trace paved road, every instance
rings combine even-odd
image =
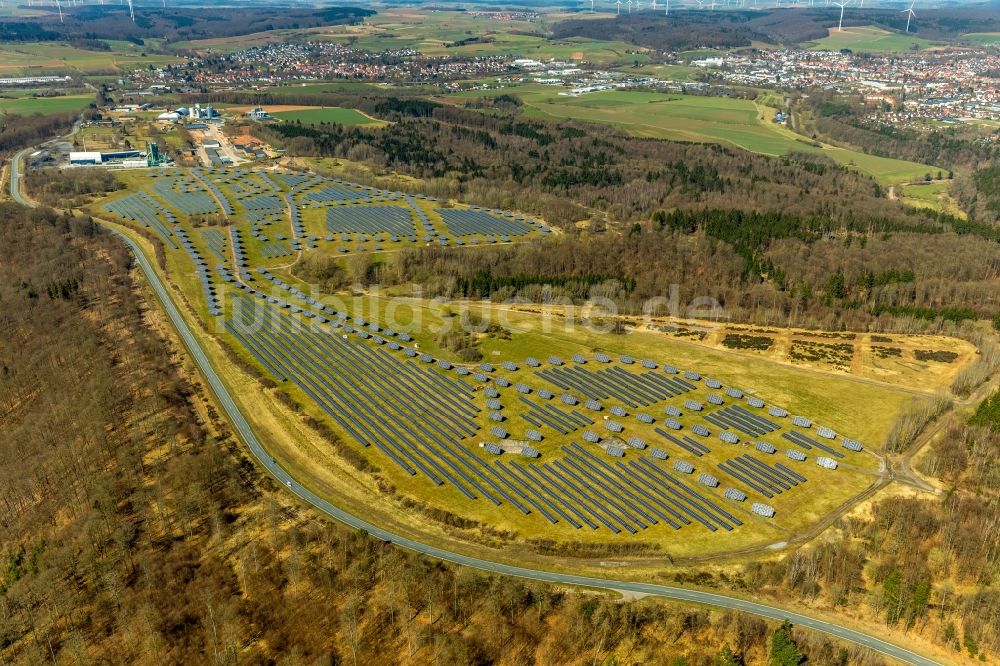
[[[21,192],[20,181],[21,176],[20,167],[24,157],[35,150],[34,148],[29,148],[20,151],[13,157],[10,166],[10,191],[13,199],[17,202],[25,206],[31,206],[31,203],[24,198]]]
[[[348,526],[365,531],[377,539],[438,559],[490,572],[556,584],[580,586],[653,596],[745,612],[775,620],[787,619],[798,626],[815,630],[854,643],[913,666],[939,666],[937,662],[905,648],[839,625],[772,606],[718,594],[669,586],[559,573],[510,565],[455,553],[394,534],[341,509],[295,482],[288,472],[274,462],[261,443],[219,376],[148,259],[132,239],[118,231],[112,230],[131,250],[169,318],[231,423],[248,448],[269,473],[300,499]],[[17,180],[12,178],[12,196],[21,201],[20,193],[13,190]],[[11,174],[16,172],[16,159]]]

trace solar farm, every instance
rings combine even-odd
[[[552,232],[543,222],[518,213],[451,204],[418,194],[386,191],[309,174],[208,169],[149,177],[141,191],[104,202],[103,213],[163,241],[169,270],[221,339],[372,462],[401,492],[458,515],[515,531],[523,537],[589,541],[629,539],[660,543],[673,550],[725,548],[738,544],[778,541],[874,483],[882,472],[871,428],[840,432],[863,419],[841,411],[832,397],[818,413],[798,413],[798,405],[771,400],[785,378],[757,375],[758,383],[748,384],[745,371],[731,378],[717,373],[717,363],[696,364],[668,344],[635,348],[628,335],[617,352],[614,337],[580,339],[524,334],[506,346],[487,347],[488,361],[465,363],[437,347],[424,329],[388,327],[381,306],[360,307],[307,289],[286,268],[302,252],[317,251],[332,255],[387,251],[412,245],[467,245],[531,241]],[[194,226],[201,215],[224,215],[228,226]]]

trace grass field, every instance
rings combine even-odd
[[[299,122],[306,124],[335,123],[348,126],[361,125],[384,125],[384,122],[370,117],[354,109],[337,107],[323,107],[321,108],[305,108],[293,111],[284,111],[273,113],[274,117],[287,122]]]
[[[661,79],[677,81],[693,81],[697,80],[699,74],[704,73],[701,68],[683,65],[663,64],[650,64],[637,68],[630,66],[621,68],[621,70],[629,74],[635,74],[651,76]]]
[[[179,41],[172,44],[175,48],[189,50],[201,53],[230,53],[242,49],[293,40],[315,32],[315,29],[298,30],[292,29],[284,29],[226,37],[221,37],[193,40]]]
[[[507,88],[501,92],[518,94],[525,102],[525,115],[553,119],[571,119],[615,125],[636,136],[684,141],[727,144],[753,152],[775,156],[797,152],[822,154],[841,164],[870,175],[885,184],[911,181],[923,177],[933,167],[905,161],[875,156],[839,147],[810,142],[781,125],[771,122],[775,110],[757,105],[748,100],[633,91],[605,91],[573,97],[558,94],[561,89],[542,85],[526,85]],[[465,99],[483,96],[483,91],[469,91],[450,96]]]
[[[0,44],[0,75],[7,76],[47,73],[56,73],[109,74],[177,62],[177,57],[147,53],[142,48],[128,42],[109,41],[112,51],[93,51],[81,49],[57,42],[31,42],[12,44]]]
[[[80,111],[95,101],[93,93],[84,95],[73,95],[57,97],[40,97],[36,98],[26,97],[13,99],[0,97],[0,114],[32,115],[37,114],[47,115],[60,113]]]
[[[822,39],[804,44],[808,48],[816,50],[838,51],[842,49],[849,49],[856,52],[883,53],[902,52],[925,49],[937,44],[913,34],[908,35],[888,31],[871,26],[846,28],[841,31],[831,28],[828,36]]]
[[[962,40],[977,45],[987,45],[1000,44],[1000,33],[969,33],[962,36]]]
[[[213,176],[235,208],[234,222],[243,235],[250,270],[264,265],[287,282],[309,292],[330,307],[412,334],[419,352],[458,362],[457,356],[439,343],[441,331],[459,321],[465,308],[505,328],[511,334],[483,333],[477,339],[487,362],[513,360],[523,367],[502,373],[507,379],[537,387],[542,380],[522,361],[527,357],[569,356],[578,352],[592,359],[588,368],[602,367],[593,363],[594,353],[626,354],[691,368],[818,421],[877,450],[895,414],[912,399],[913,391],[897,385],[799,367],[760,355],[720,349],[653,330],[635,328],[625,335],[606,334],[579,325],[567,326],[565,317],[547,318],[542,313],[486,303],[444,303],[380,292],[323,294],[297,280],[287,267],[295,256],[265,259],[239,192],[269,190],[273,181],[253,175],[240,175],[238,189],[220,172]],[[209,318],[210,330],[201,327],[216,364],[243,404],[253,406],[250,416],[273,447],[272,454],[295,473],[296,479],[328,497],[347,496],[373,513],[407,521],[413,529],[437,530],[450,537],[476,539],[476,535],[449,529],[415,511],[400,511],[401,498],[413,498],[436,510],[446,511],[515,535],[520,548],[531,538],[607,544],[612,535],[606,530],[575,530],[565,524],[552,525],[535,513],[528,515],[481,500],[468,500],[452,485],[435,486],[422,475],[410,476],[375,448],[357,447],[357,453],[380,469],[379,475],[393,490],[352,468],[270,389],[265,390],[226,358],[219,345],[226,344],[248,364],[258,363],[244,346]],[[784,493],[770,501],[780,512],[772,522],[753,517],[744,505],[725,505],[746,523],[731,532],[714,534],[698,528],[669,529],[654,526],[628,538],[659,545],[671,556],[686,557],[780,542],[846,502],[879,478],[880,462],[877,455],[848,453],[843,468],[829,475],[811,463],[799,469],[813,481]],[[315,235],[319,252],[332,254],[345,245],[383,257],[399,244],[389,244],[377,253],[369,240],[325,238],[326,206],[299,205],[305,235]],[[166,272],[198,315],[205,318],[206,296],[185,250],[166,251]],[[529,461],[510,453],[503,456],[529,466],[561,459],[563,445],[580,441],[579,434],[546,430],[539,461]],[[311,396],[290,380],[278,384],[309,416],[328,423],[349,446],[355,439],[320,410]],[[513,434],[532,427],[514,389],[506,389],[503,400],[505,424]],[[215,255],[204,236],[180,210],[174,209],[195,247],[210,264],[220,261],[232,269],[231,255]],[[696,461],[699,471],[708,470],[747,449],[709,439],[711,451]],[[115,194],[116,198],[151,187],[154,181],[140,171],[121,174],[129,189]],[[479,433],[456,444],[486,466],[496,462],[477,445],[485,435]],[[440,204],[422,200],[416,204],[440,235],[449,231],[435,210]],[[279,232],[292,237],[287,216],[261,224],[260,230],[273,240]],[[628,433],[657,443],[654,426],[628,419]],[[482,431],[493,425],[485,409],[475,417]],[[216,281],[230,311],[232,287]],[[902,385],[922,376],[897,373],[892,379]],[[148,189],[163,206],[172,207],[173,198]],[[723,504],[720,489],[697,488]],[[380,420],[392,415],[392,403],[379,407]],[[647,407],[659,420],[663,405],[658,402]],[[633,460],[645,453],[629,448],[626,459]],[[273,291],[278,298],[293,298],[285,291]],[[351,204],[356,209],[386,204]],[[694,394],[704,398],[704,385],[699,385]],[[307,348],[296,343],[296,357]],[[700,419],[693,411],[685,419]],[[671,460],[684,455],[673,450]],[[479,403],[482,393],[469,398]]]
[[[934,181],[936,182],[924,183],[906,184],[902,189],[901,197],[904,202],[912,206],[928,208],[949,213],[964,218],[964,213],[950,194],[951,181]]]

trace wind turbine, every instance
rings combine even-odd
[[[130,13],[131,20],[135,23],[135,18],[133,5],[132,0],[128,0],[128,5]]]
[[[594,0],[591,0],[591,12],[592,14],[595,13],[594,4]],[[164,8],[165,6],[165,0],[163,0],[164,4]]]
[[[668,16],[670,7],[669,0],[665,0],[666,4],[665,5],[665,15]]]
[[[656,11],[657,7],[656,2],[656,0],[652,0],[651,3],[651,9],[652,11]]]
[[[709,3],[709,8],[714,11],[717,7],[719,3],[714,0],[711,1],[713,2]]]
[[[627,0],[627,8],[628,14],[632,14],[632,0]]]
[[[911,0],[911,5],[906,9],[901,12],[907,14],[906,33],[909,33],[909,29],[911,20],[915,15],[913,8],[916,0]]]
[[[64,18],[62,13],[60,0],[56,0],[56,3],[59,15],[60,21],[60,23],[64,23]]]
[[[620,13],[622,3],[621,0],[616,0],[616,3],[617,15],[621,16],[620,15],[621,11]]]
[[[838,25],[838,32],[842,32],[842,25],[845,7],[849,4],[850,0],[846,0],[842,2],[833,2],[834,5],[840,7],[840,17]]]

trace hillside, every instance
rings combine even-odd
[[[124,247],[85,218],[73,219],[2,203],[0,207],[0,285],[6,334],[0,342],[4,381],[0,386],[0,470],[4,511],[0,529],[4,567],[0,580],[0,657],[5,664],[75,661],[118,663],[522,664],[527,662],[577,664],[616,659],[676,664],[709,664],[721,655],[759,664],[775,648],[790,654],[810,654],[812,664],[879,663],[871,655],[751,617],[682,608],[650,601],[621,604],[604,597],[442,566],[336,526],[297,505],[249,462],[202,391],[132,271]]]
[[[559,39],[574,37],[615,40],[664,51],[679,51],[707,46],[719,48],[748,47],[753,41],[789,46],[825,37],[830,27],[835,26],[839,17],[838,8],[809,8],[751,11],[705,11],[683,10],[672,11],[669,17],[648,12],[598,19],[570,19],[554,24],[553,37]],[[913,30],[925,39],[953,39],[970,32],[986,32],[1000,30],[1000,17],[997,12],[984,8],[922,9]],[[874,26],[898,32],[905,28],[906,20],[898,11],[875,8],[860,9],[852,7],[844,16],[844,26]]]
[[[353,7],[312,8],[267,6],[231,7],[173,7],[169,9],[143,6],[136,9],[136,22],[130,20],[128,6],[120,4],[101,4],[62,8],[69,17],[63,24],[53,6],[46,7],[48,12],[28,18],[22,17],[0,19],[0,41],[48,41],[84,38],[88,39],[139,40],[154,38],[166,42],[244,35],[257,32],[294,28],[299,29],[355,22],[376,13],[372,10]]]

